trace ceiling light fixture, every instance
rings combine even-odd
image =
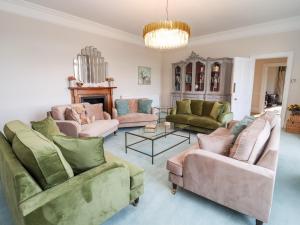
[[[190,26],[186,23],[179,21],[173,21],[169,20],[168,9],[168,0],[166,2],[166,20],[158,22],[151,23],[144,26],[143,35],[146,47],[158,49],[170,49],[182,47],[187,45],[190,35]]]

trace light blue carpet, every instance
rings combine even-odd
[[[105,225],[236,225],[249,225],[254,224],[255,220],[249,217],[219,205],[187,191],[180,189],[175,196],[171,194],[168,179],[168,174],[165,168],[167,158],[183,150],[189,145],[187,142],[155,158],[155,164],[151,166],[151,158],[129,150],[128,155],[125,154],[124,143],[124,129],[119,132],[117,136],[111,136],[106,139],[105,146],[107,150],[144,168],[145,170],[145,193],[141,198],[138,207],[134,207],[130,205],[122,210],[106,222]],[[276,225],[289,225],[299,224],[298,220],[300,200],[300,135],[288,134],[282,131],[281,142],[281,147],[276,185],[275,189],[273,207],[269,224]],[[0,225],[13,225],[9,211],[6,206],[5,201],[0,189]],[[159,142],[157,148],[164,147],[165,142]],[[166,140],[169,145],[174,140],[170,138]],[[192,144],[196,141],[195,134],[192,137]]]

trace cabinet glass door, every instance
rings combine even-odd
[[[213,92],[219,92],[220,90],[220,76],[221,64],[217,62],[216,62],[211,65],[211,72],[210,87],[210,91]]]
[[[185,91],[187,92],[191,92],[192,90],[192,77],[193,65],[192,63],[188,63],[186,66],[185,73]]]
[[[200,92],[204,91],[205,81],[205,65],[202,63],[198,61],[197,63],[196,61],[196,67],[195,84],[195,90],[196,92]]]
[[[175,69],[175,91],[181,91],[181,68],[180,66],[176,66]]]

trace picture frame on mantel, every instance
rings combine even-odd
[[[151,85],[151,69],[150,67],[142,66],[138,66],[138,85]]]

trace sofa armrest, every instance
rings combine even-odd
[[[275,180],[275,172],[269,169],[239,161],[231,158],[207,151],[198,149],[193,151],[186,155],[183,162],[183,177],[185,186],[192,187],[193,191],[221,204],[229,207],[245,214],[250,215],[264,222],[268,222],[269,215],[272,203],[273,192]]]
[[[159,109],[155,107],[152,107],[151,110],[151,114],[156,115],[159,113]]]
[[[56,219],[62,215],[64,216],[64,220],[77,221],[80,223],[79,217],[88,212],[91,214],[90,217],[97,216],[97,214],[106,213],[113,209],[118,209],[129,203],[130,193],[130,180],[129,171],[125,164],[114,162],[109,162],[89,170],[68,180],[67,181],[52,188],[46,190],[21,203],[19,207],[22,214],[26,218],[27,224],[37,225],[44,224],[57,224]],[[52,216],[48,218],[44,217],[45,213],[50,211]],[[103,212],[94,210],[95,206],[101,208]],[[70,205],[72,205],[72,210],[70,210]],[[47,221],[52,219],[55,221]]]
[[[78,135],[81,130],[81,126],[78,122],[70,120],[55,120],[55,121],[59,128],[61,132],[69,136],[74,137],[78,137]]]
[[[112,108],[112,117],[113,119],[117,119],[118,115],[117,109],[116,108]]]
[[[170,114],[168,115],[176,115],[176,108],[175,107],[170,110]]]
[[[104,111],[103,114],[105,120],[111,120],[111,118],[110,114]]]
[[[231,112],[227,112],[229,113],[224,113],[219,116],[218,121],[227,127],[227,124],[231,121],[233,120],[233,113]]]

